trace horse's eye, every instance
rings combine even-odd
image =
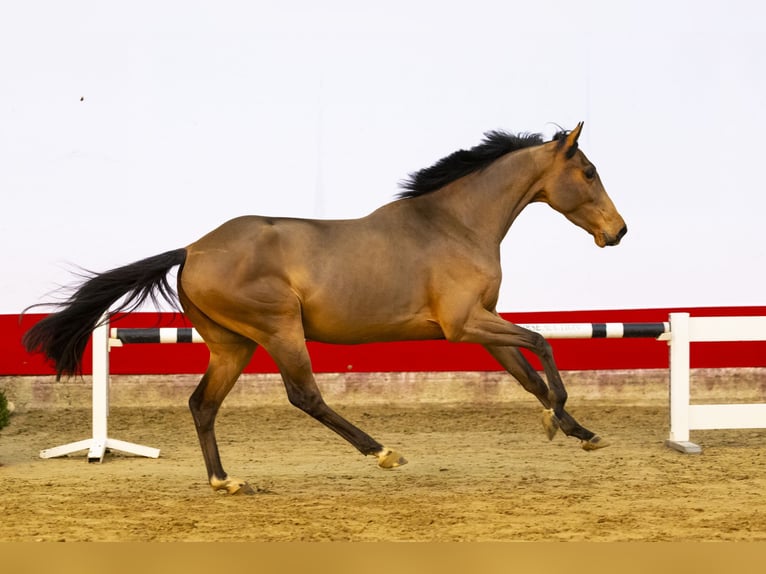
[[[586,178],[590,180],[594,179],[596,175],[596,171],[595,167],[591,165],[584,169],[584,174]]]

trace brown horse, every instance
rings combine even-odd
[[[23,342],[29,351],[43,352],[56,366],[58,377],[79,373],[82,353],[95,324],[122,298],[114,312],[129,310],[158,295],[175,302],[166,275],[173,266],[180,266],[176,291],[184,312],[202,336],[211,352],[208,368],[189,401],[212,488],[235,493],[253,493],[247,482],[228,476],[221,464],[213,425],[220,406],[259,344],[270,354],[280,370],[290,402],[345,438],[364,455],[375,455],[381,467],[390,468],[405,464],[405,458],[377,442],[326,405],[315,382],[305,340],[342,344],[403,340],[443,339],[480,344],[545,407],[543,421],[550,439],[558,429],[581,440],[586,451],[606,446],[606,442],[579,424],[564,408],[567,395],[548,343],[542,336],[501,319],[495,309],[501,280],[500,243],[523,208],[531,202],[544,202],[592,235],[598,246],[617,245],[628,229],[603,187],[595,167],[578,148],[582,122],[572,132],[560,132],[548,143],[539,136],[489,132],[479,146],[454,153],[406,180],[398,199],[357,220],[309,220],[252,216],[235,218],[188,246],[90,277],[57,310],[26,332]],[[544,368],[547,384],[524,358],[519,347],[537,354]]]

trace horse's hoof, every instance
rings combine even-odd
[[[214,479],[213,478],[210,483],[213,490],[218,491],[225,490],[230,495],[251,495],[256,494],[256,491],[244,480],[233,478],[228,478],[224,480]]]
[[[599,449],[604,448],[610,445],[609,443],[597,435],[595,435],[590,439],[586,441],[584,439],[581,444],[582,448],[587,451],[590,451]]]
[[[255,495],[256,491],[246,482],[241,482],[236,484],[234,490],[228,489],[229,494],[234,495]]]
[[[559,419],[555,414],[552,409],[544,409],[542,416],[542,423],[549,440],[552,440],[556,434],[559,428]]]
[[[377,454],[379,467],[386,469],[392,469],[407,464],[407,460],[396,451],[389,449],[385,449]]]

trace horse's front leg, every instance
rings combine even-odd
[[[550,439],[555,433],[558,427],[568,435],[582,439],[584,449],[591,450],[604,447],[608,444],[594,433],[583,427],[564,409],[567,398],[567,393],[554,359],[549,343],[539,334],[506,321],[495,313],[477,307],[463,323],[444,330],[450,340],[479,343],[485,347],[507,371],[517,378],[524,388],[534,394],[546,409],[543,421]],[[540,360],[548,381],[548,386],[539,376],[517,349],[524,348],[536,354]]]
[[[608,446],[607,442],[580,424],[563,408],[560,416],[555,415],[551,406],[548,387],[537,372],[517,348],[509,347],[487,346],[487,350],[507,371],[517,379],[524,389],[536,396],[545,409],[543,413],[542,422],[549,439],[553,438],[560,427],[567,436],[573,436],[582,440],[582,449],[593,450]]]

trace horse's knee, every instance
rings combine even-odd
[[[533,350],[537,355],[541,361],[545,369],[548,380],[548,397],[557,415],[560,415],[560,411],[564,406],[568,398],[568,395],[554,362],[552,348],[550,344],[542,335],[536,334]]]
[[[538,333],[533,333],[532,337],[533,337],[531,349],[538,357],[542,361],[553,360],[553,354],[552,347],[548,340],[545,337]]]

